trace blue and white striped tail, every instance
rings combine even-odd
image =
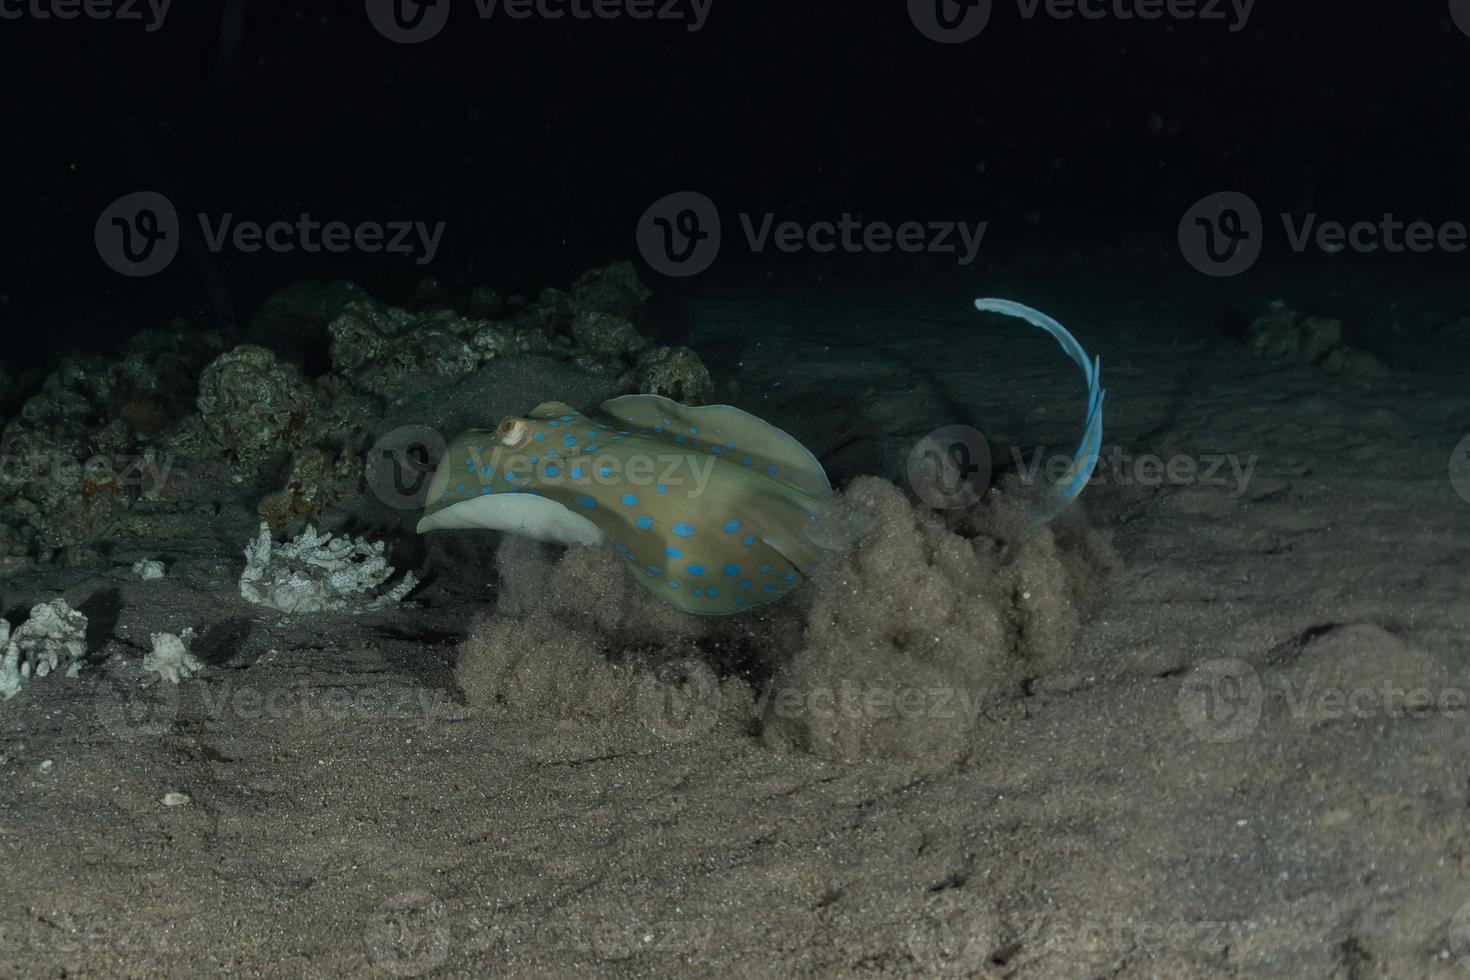
[[[1042,524],[1056,517],[1082,492],[1095,468],[1100,450],[1102,429],[1102,409],[1105,392],[1100,383],[1100,358],[1090,359],[1081,344],[1056,320],[1032,308],[1010,300],[994,298],[975,299],[977,311],[994,312],[1022,319],[1052,335],[1071,359],[1082,367],[1088,386],[1088,404],[1084,431],[1072,462],[1065,473],[1049,490],[1030,515],[1033,524]]]

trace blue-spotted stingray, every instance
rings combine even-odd
[[[819,461],[796,438],[740,409],[724,405],[689,407],[657,395],[625,395],[602,403],[599,416],[583,415],[562,402],[545,402],[523,417],[505,416],[494,430],[467,430],[450,444],[433,477],[419,531],[468,528],[492,529],[563,544],[610,544],[627,560],[639,582],[668,602],[691,613],[713,615],[733,613],[779,599],[799,584],[825,550],[813,537],[814,523],[830,505],[833,490]],[[1081,493],[1095,465],[1101,439],[1103,393],[1099,366],[1061,324],[1032,308],[1004,299],[977,299],[976,309],[1020,318],[1050,333],[1083,369],[1089,386],[1085,429],[1072,463],[1032,512],[1033,523],[1049,521]]]

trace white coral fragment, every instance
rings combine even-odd
[[[311,526],[291,541],[277,545],[272,542],[268,524],[262,522],[256,540],[245,548],[246,566],[240,578],[241,595],[249,601],[289,613],[327,611],[359,611],[380,606],[386,601],[399,601],[417,583],[412,573],[385,595],[373,599],[372,593],[391,577],[395,569],[387,563],[382,542],[370,543],[360,537],[352,539],[319,533]]]
[[[150,635],[152,649],[143,659],[143,669],[158,673],[162,680],[176,684],[202,669],[202,663],[188,651],[194,635],[191,627],[179,634],[167,633],[155,633]]]
[[[0,699],[8,700],[18,692],[22,683],[31,676],[45,676],[65,663],[69,676],[75,676],[75,669],[86,652],[85,636],[87,621],[83,614],[71,608],[64,599],[58,598],[32,607],[29,618],[19,627],[12,631],[8,621],[0,618],[0,643],[4,643],[4,653],[0,663]]]
[[[144,559],[133,564],[132,572],[145,582],[165,578],[165,566],[160,560]]]

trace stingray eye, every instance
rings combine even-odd
[[[502,443],[511,448],[516,448],[525,440],[528,434],[528,428],[522,419],[507,416],[499,425],[497,431]]]

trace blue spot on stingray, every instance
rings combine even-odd
[[[621,503],[627,506],[637,505],[638,499],[633,493],[626,493],[620,496]]]
[[[610,469],[606,466],[600,466],[598,472],[600,477],[606,477],[610,476]]]
[[[483,495],[491,493],[493,489],[492,487],[487,485],[488,486],[482,486],[480,490],[480,494]]]
[[[661,569],[656,565],[651,564],[647,566],[648,571],[653,574],[661,574]]]
[[[785,581],[790,582],[794,581],[796,576],[794,572],[787,572],[783,577]]]
[[[575,441],[574,437],[568,435],[563,438],[563,446],[571,447],[575,447]]]
[[[745,600],[741,597],[735,597],[734,601],[736,605],[745,605]]]
[[[552,420],[547,423],[551,427],[559,426],[560,422],[556,420]]]
[[[674,558],[678,558],[682,556],[682,552],[677,548],[670,546],[665,548],[665,553],[667,557]]]
[[[714,587],[711,587],[706,590],[707,596],[714,597],[718,595],[718,589]]]
[[[534,465],[538,462],[538,457],[534,456],[529,456],[528,460],[530,464]]]
[[[543,433],[538,431],[533,434],[533,439],[537,441],[543,441],[545,437]]]
[[[635,525],[641,530],[646,530],[652,525],[652,519],[646,515],[644,516],[639,516],[635,521]]]
[[[585,451],[590,452],[595,451],[598,447],[594,444],[589,444],[585,447]]]
[[[731,518],[723,523],[722,528],[725,533],[731,533],[737,530],[740,526],[739,520]]]
[[[694,533],[694,529],[687,523],[679,522],[672,525],[671,530],[673,534],[683,537],[691,537]]]
[[[752,457],[748,455],[741,456],[741,464],[749,466],[752,462]]]
[[[575,498],[575,502],[579,505],[586,508],[596,508],[596,502],[592,497],[584,495],[579,495]]]
[[[509,482],[513,480],[513,474],[508,471],[503,474],[504,481]]]
[[[727,441],[725,444],[725,448],[733,450],[735,447],[732,441]]]
[[[464,493],[466,488],[465,484],[461,483],[456,485],[455,492],[460,493]]]
[[[720,446],[712,444],[707,448],[709,452],[716,455],[720,454],[722,450]]]
[[[742,589],[747,589],[751,587],[752,583],[747,579],[741,579],[739,584]]]
[[[739,570],[737,566],[733,564],[727,564],[722,568],[725,575],[733,577],[739,574]]]
[[[676,443],[682,443],[686,441],[686,437],[681,434],[675,436]]]
[[[571,421],[574,416],[572,415],[563,415],[559,417],[561,421]]]
[[[687,574],[696,575],[702,575],[704,571],[704,566],[700,564],[687,564],[686,567]]]
[[[760,571],[763,573],[768,573],[772,570],[770,564],[766,563],[760,566]]]
[[[652,429],[653,433],[662,433],[662,427],[658,425],[654,425]]]
[[[703,596],[703,590],[698,587],[692,588],[692,594],[696,596]]]
[[[581,479],[582,475],[582,471],[581,467],[574,467],[570,472],[570,477],[575,480],[577,479]]]
[[[668,584],[670,588],[678,588],[678,583],[674,580],[669,580]]]
[[[482,475],[487,476],[491,475],[492,471],[492,465],[487,464],[481,469]]]
[[[766,472],[772,475],[776,474],[777,470],[776,465],[768,465],[766,468]]]
[[[762,588],[762,592],[768,594],[772,593],[775,591],[773,586],[769,585],[764,585]]]
[[[667,487],[662,483],[658,483],[655,487],[656,493],[664,493]]]
[[[554,465],[548,465],[545,469],[545,475],[548,477],[556,477],[560,470]]]
[[[688,426],[688,430],[690,434],[696,434],[697,430],[695,426]]]
[[[741,541],[743,545],[749,546],[753,545],[755,539],[752,534],[748,533],[742,536]]]

